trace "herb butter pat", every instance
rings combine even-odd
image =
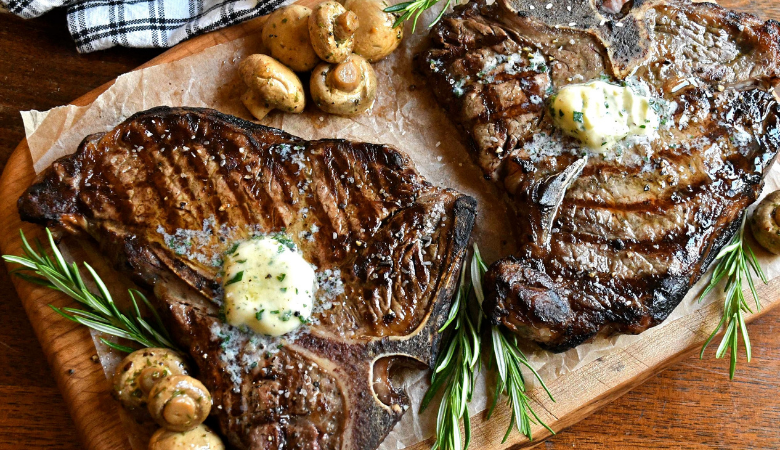
[[[302,256],[291,241],[283,234],[249,240],[241,243],[225,257],[224,276],[223,281],[225,297],[224,311],[227,322],[235,327],[246,326],[258,333],[271,336],[279,336],[294,330],[310,319],[316,280],[315,270]]]
[[[659,127],[659,116],[652,107],[650,98],[635,93],[628,87],[622,87],[602,81],[593,81],[585,84],[571,85],[562,88],[554,98],[550,107],[556,125],[565,133],[579,140],[586,146],[596,151],[606,151],[613,147],[615,143],[629,136],[651,136]]]

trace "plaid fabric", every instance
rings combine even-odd
[[[56,7],[67,7],[68,28],[79,52],[85,53],[117,46],[134,47],[169,47],[191,37],[269,13],[290,0],[0,0],[0,5],[13,13],[25,18],[36,17]]]

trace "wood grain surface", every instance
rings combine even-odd
[[[750,325],[754,348],[754,360],[749,366],[742,361],[736,381],[728,382],[725,361],[715,361],[711,355],[703,362],[689,355],[679,364],[587,419],[543,443],[542,448],[780,448],[780,435],[776,424],[780,416],[780,401],[775,394],[779,385],[780,353],[772,328],[780,321],[780,312],[774,311]],[[119,49],[88,55],[77,55],[66,33],[64,14],[54,13],[39,19],[24,21],[8,14],[0,15],[0,128],[0,169],[4,168],[14,147],[24,136],[18,110],[47,108],[66,103],[157,55],[160,51]],[[74,355],[53,365],[65,373],[51,373],[8,275],[0,270],[0,394],[0,448],[80,448],[68,411],[55,386],[55,379],[60,380],[61,388],[101,371],[100,366],[90,360],[91,354]],[[59,329],[37,330],[39,335],[47,333],[64,337],[55,343],[45,343],[50,360],[67,353],[71,342],[83,342],[86,331],[65,323]],[[112,426],[112,405],[100,388],[85,390],[84,395],[97,398],[90,411],[69,411],[73,415],[86,414],[96,418],[87,425],[98,428]],[[766,0],[762,2],[720,2],[724,5],[780,19],[780,5]],[[200,38],[197,43],[179,47],[165,57],[179,57],[213,44],[215,39],[231,38],[230,31]],[[6,172],[5,177],[25,178],[24,161],[17,157],[8,163],[15,170]],[[37,312],[27,309],[34,326],[45,320],[46,309]],[[0,213],[5,219],[16,212],[4,209]],[[57,295],[40,299],[44,302],[57,301]],[[29,288],[19,284],[22,294]]]

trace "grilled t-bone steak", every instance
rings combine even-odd
[[[215,401],[211,412],[234,449],[375,449],[408,407],[408,397],[391,383],[394,364],[413,361],[432,366],[439,343],[438,329],[444,322],[474,220],[475,201],[454,191],[432,186],[417,173],[406,155],[390,147],[337,140],[308,141],[210,110],[157,108],[135,115],[107,133],[87,136],[76,153],[60,159],[47,169],[18,201],[23,220],[62,227],[70,233],[92,236],[118,267],[152,290],[176,341],[190,353]],[[267,338],[224,324],[218,312],[222,294],[220,259],[235,243],[256,234],[286,232],[301,250],[305,259],[318,268],[317,309],[312,324],[280,338]]]
[[[518,253],[493,263],[485,279],[485,309],[493,320],[555,352],[572,348],[599,333],[622,332],[637,333],[663,322],[738,228],[746,207],[758,197],[763,179],[779,148],[778,106],[772,90],[780,75],[780,24],[729,11],[713,4],[682,1],[495,0],[493,4],[480,0],[457,8],[432,29],[430,46],[417,60],[440,104],[449,111],[466,136],[474,158],[486,177],[505,191],[517,214]],[[656,138],[626,140],[612,152],[594,153],[556,129],[549,106],[562,87],[593,80],[624,84],[651,97],[662,121]]]

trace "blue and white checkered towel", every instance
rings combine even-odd
[[[269,13],[290,0],[0,0],[0,4],[11,12],[25,18],[36,17],[56,7],[67,7],[68,28],[79,52],[85,53],[117,46],[134,47],[170,47],[190,37],[227,26]]]

